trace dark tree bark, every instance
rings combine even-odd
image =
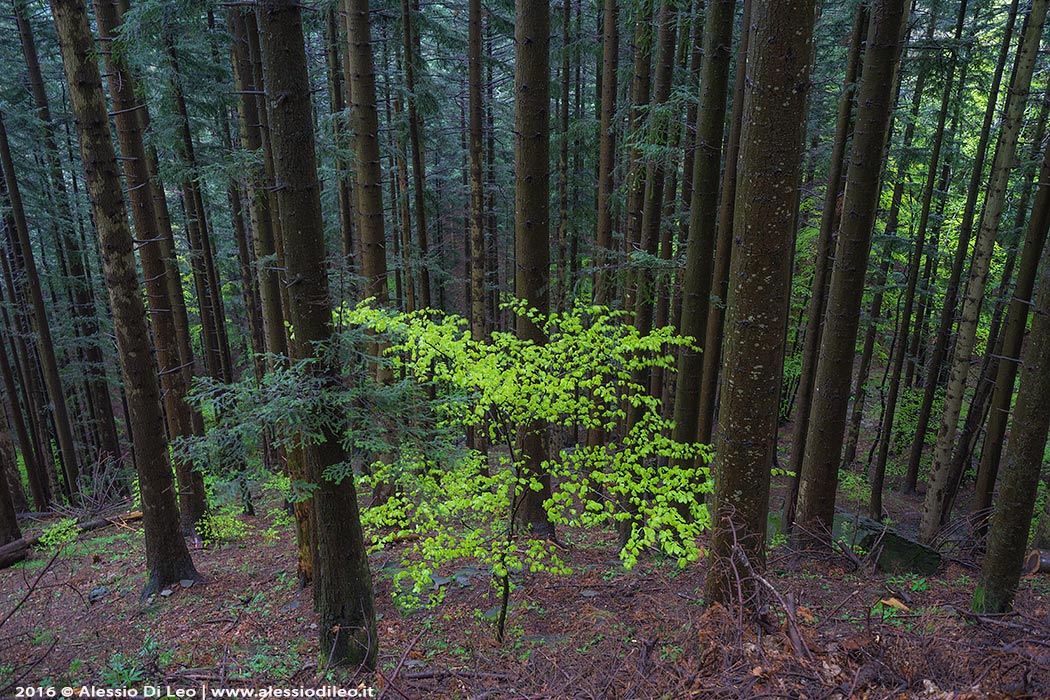
[[[515,294],[543,316],[550,312],[549,285],[550,235],[549,188],[549,53],[550,15],[548,3],[516,0],[515,43],[515,277]],[[543,504],[551,495],[550,475],[541,466],[549,451],[547,426],[539,422],[527,426],[523,444],[522,478],[539,480],[541,490],[526,488],[519,496],[518,519],[522,526],[537,535],[554,538],[555,531]],[[545,342],[544,331],[526,318],[518,316],[516,330],[519,338],[537,343]]]
[[[79,334],[86,339],[95,339],[100,331],[95,311],[95,301],[86,264],[88,253],[73,233],[74,216],[70,208],[54,126],[32,29],[22,4],[15,2],[14,11],[29,79],[30,88],[42,127],[49,176],[61,214],[69,222],[61,228],[63,235],[62,241],[69,253],[69,277],[72,288],[72,308]],[[88,375],[86,382],[89,401],[93,411],[94,427],[97,432],[99,455],[102,459],[120,457],[120,450],[103,353],[99,342],[88,342],[82,349]]]
[[[614,176],[616,153],[616,107],[619,46],[618,25],[618,3],[614,0],[605,0],[602,25],[602,50],[599,134],[599,158],[597,192],[597,220],[595,261],[596,269],[594,298],[597,304],[607,304],[611,300],[612,292],[611,276],[608,267],[611,263],[613,246],[613,212]]]
[[[383,211],[382,178],[379,149],[377,105],[373,62],[368,0],[346,0],[348,31],[348,50],[347,59],[352,77],[350,88],[353,142],[356,164],[355,177],[358,214],[360,272],[365,281],[364,297],[375,297],[380,305],[385,305],[389,299]]]
[[[468,32],[469,152],[469,206],[471,330],[472,337],[476,340],[484,339],[488,332],[486,305],[487,299],[485,273],[485,246],[484,235],[485,215],[483,162],[484,158],[482,84],[482,13],[481,0],[469,0]]]
[[[419,45],[413,9],[410,5],[411,0],[401,0],[402,30],[404,45],[404,65],[409,138],[412,168],[413,195],[419,255],[419,304],[421,308],[431,307],[431,298],[429,260],[429,244],[425,198],[425,178],[424,155],[416,95],[416,72],[420,58],[418,54]]]
[[[831,527],[834,511],[839,461],[842,450],[859,319],[872,232],[878,202],[880,178],[887,133],[892,114],[894,77],[901,55],[902,35],[907,9],[905,0],[876,0],[872,3],[870,24],[859,91],[855,132],[843,204],[843,215],[830,282],[826,323],[814,385],[815,389],[805,456],[802,463],[797,520],[810,532],[818,533]]]
[[[120,63],[115,52],[106,51],[107,80],[113,104],[125,178],[129,184],[128,193],[136,232],[143,243],[137,248],[145,282],[165,408],[164,412],[170,437],[184,437],[199,433],[189,405],[185,400],[189,390],[189,373],[183,368],[192,363],[192,354],[187,361],[180,347],[174,300],[182,295],[181,283],[174,265],[174,250],[165,233],[166,211],[162,214],[157,208],[159,202],[152,187],[149,159],[143,143],[143,134],[148,118],[147,107],[136,97],[136,77]],[[182,527],[185,534],[192,534],[198,521],[207,509],[202,478],[191,463],[179,459],[175,464],[179,482],[179,495]],[[115,38],[121,19],[117,3],[100,0],[96,4],[96,15],[102,40],[108,42]]]
[[[907,342],[915,300],[922,256],[926,246],[926,236],[932,205],[932,199],[939,166],[957,62],[957,51],[950,61],[944,81],[929,165],[924,186],[917,234],[908,267],[903,307],[899,319],[899,333],[903,335],[898,340],[891,359],[892,369],[886,398],[879,444],[875,462],[871,471],[871,496],[869,506],[869,516],[881,522],[883,486],[897,404],[908,346]],[[966,19],[967,0],[961,1],[957,17],[954,36],[955,45],[961,41]]]
[[[199,579],[182,536],[160,400],[156,366],[152,354],[147,319],[137,276],[131,231],[128,226],[115,150],[109,130],[107,110],[85,7],[79,0],[52,0],[51,7],[59,40],[66,78],[102,255],[105,279],[110,298],[118,351],[127,395],[128,417],[132,430],[141,495],[148,579],[142,595],[153,594],[162,586],[184,579]]]
[[[289,290],[289,315],[294,331],[294,356],[298,359],[324,357],[333,334],[323,226],[313,130],[301,126],[313,123],[309,81],[299,5],[293,0],[263,0],[257,7],[275,171],[288,277],[297,281]],[[352,473],[338,482],[324,477],[324,470],[348,460],[339,435],[329,426],[319,441],[304,446],[307,479],[318,487],[313,496],[317,539],[315,603],[319,616],[320,650],[332,664],[374,668],[377,646],[377,632],[372,585]],[[367,0],[352,0],[351,32],[368,16]],[[338,384],[338,371],[329,361],[316,364],[313,370],[334,386]]]
[[[795,229],[795,211],[803,148],[802,124],[809,82],[814,5],[811,0],[755,3],[751,18],[751,46],[741,141],[740,164],[726,320],[725,381],[720,410],[720,426],[714,466],[713,530],[705,597],[709,601],[727,603],[735,596],[729,564],[738,543],[756,568],[764,563],[770,475],[776,441],[778,405],[792,263],[791,254]]]

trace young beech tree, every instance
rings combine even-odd
[[[199,579],[182,535],[160,400],[157,372],[137,270],[118,167],[97,60],[97,55],[83,0],[52,0],[51,6],[60,45],[63,64],[102,256],[105,281],[110,298],[117,346],[127,397],[127,406],[141,494],[148,577],[143,596],[181,579]]]
[[[294,359],[318,358],[312,369],[320,379],[336,385],[337,373],[324,356],[326,344],[332,339],[332,309],[328,285],[324,233],[313,129],[302,127],[314,123],[300,7],[294,0],[263,0],[257,7],[272,145],[286,268],[290,320],[293,336],[292,348]],[[373,667],[377,650],[377,634],[372,585],[352,472],[347,472],[347,455],[340,436],[328,426],[320,439],[304,446],[307,479],[316,487],[313,496],[316,525],[315,605],[318,611],[321,655],[332,664]]]
[[[814,10],[813,0],[764,0],[753,4],[751,50],[748,60],[748,86],[743,117],[734,240],[726,317],[725,373],[720,406],[720,427],[715,453],[711,565],[705,588],[708,601],[727,602],[735,595],[730,580],[730,561],[738,544],[756,566],[764,560],[770,477],[776,440],[778,408],[791,269],[791,255],[803,137],[801,128],[808,89]]]

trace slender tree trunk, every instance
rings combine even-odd
[[[12,235],[16,236],[21,253],[22,270],[25,276],[24,288],[32,309],[32,319],[37,338],[44,381],[50,401],[56,439],[61,454],[69,489],[74,500],[79,492],[79,456],[76,449],[64,391],[60,375],[49,321],[41,289],[40,280],[29,236],[28,225],[14,168],[14,163],[2,115],[0,115],[0,162],[4,175],[14,228]]]
[[[802,365],[800,373],[788,471],[793,473],[785,499],[784,524],[789,529],[794,520],[802,464],[805,451],[813,394],[813,384],[820,347],[828,290],[828,276],[834,244],[833,238],[841,218],[841,186],[846,154],[846,146],[852,127],[853,104],[862,47],[868,24],[867,3],[861,2],[855,10],[842,91],[839,97],[835,131],[820,227],[817,242],[808,314],[803,342]]]
[[[19,3],[14,3],[14,11],[34,102],[43,128],[44,143],[47,154],[49,176],[61,214],[68,224],[60,227],[63,233],[63,244],[70,252],[69,276],[72,288],[73,310],[79,333],[84,339],[97,337],[99,326],[88,272],[85,267],[87,253],[73,235],[73,213],[70,207],[54,126],[31,26],[25,15],[25,8]],[[99,435],[100,458],[118,458],[120,451],[106,374],[105,360],[98,342],[88,342],[83,351],[88,375],[86,382],[90,404],[96,409],[94,425]]]
[[[482,11],[481,0],[469,0],[468,32],[469,154],[469,204],[471,328],[471,335],[476,340],[483,340],[489,332],[486,308],[487,297],[485,274],[485,259],[486,255],[484,236],[485,215],[483,162],[484,158],[482,84]]]
[[[908,269],[903,309],[899,318],[899,331],[902,335],[898,341],[891,359],[892,371],[889,381],[889,392],[886,401],[878,451],[871,473],[871,496],[869,506],[869,515],[876,520],[882,520],[882,498],[886,467],[906,354],[910,327],[922,257],[924,250],[935,184],[938,176],[938,170],[957,63],[957,52],[953,52],[944,81],[936,129],[923,194],[917,234]],[[966,18],[967,2],[962,0],[958,12],[954,36],[955,45],[961,41]]]
[[[59,40],[72,108],[75,117],[88,188],[101,249],[107,289],[109,293],[122,372],[127,392],[128,417],[132,429],[142,506],[148,579],[142,595],[149,595],[180,579],[199,579],[182,536],[160,400],[156,366],[152,353],[143,350],[151,347],[147,319],[137,275],[131,231],[128,226],[116,156],[108,125],[108,117],[94,46],[84,5],[77,0],[52,0],[51,7]]]
[[[37,451],[18,400],[16,381],[7,352],[6,342],[0,341],[0,373],[3,381],[4,393],[7,399],[7,411],[14,426],[19,449],[25,467],[31,496],[37,511],[44,511],[49,507],[50,497],[47,480],[38,462]]]
[[[611,276],[608,268],[611,263],[613,246],[613,212],[614,174],[616,155],[616,108],[619,47],[618,26],[618,3],[614,0],[605,0],[602,25],[602,54],[599,133],[599,155],[597,197],[597,217],[595,263],[596,268],[594,300],[598,304],[609,304],[612,294]]]
[[[416,94],[416,72],[420,59],[418,52],[418,40],[413,10],[410,5],[411,0],[401,0],[401,6],[403,26],[405,80],[409,138],[412,165],[413,193],[420,264],[419,269],[419,302],[421,308],[428,308],[432,306],[429,261],[429,245],[425,199],[425,172],[422,139]]]
[[[729,69],[732,56],[732,38],[736,7],[736,0],[714,0],[707,5],[704,20],[700,94],[692,159],[691,201],[689,205],[689,224],[690,238],[686,251],[686,264],[683,280],[680,334],[695,338],[696,348],[682,347],[678,359],[678,372],[675,394],[673,440],[684,443],[696,441],[701,406],[700,401],[704,355],[710,348],[700,346],[706,335],[711,296],[715,241],[718,223],[718,202],[723,140],[727,107]],[[738,63],[738,71],[743,72],[743,65]]]
[[[830,527],[833,520],[839,461],[842,450],[860,312],[872,232],[878,202],[881,168],[893,106],[894,78],[899,62],[908,3],[903,0],[874,0],[871,7],[871,19],[858,98],[856,126],[843,203],[843,219],[837,244],[828,297],[826,325],[814,384],[815,388],[806,451],[802,464],[797,520],[810,532],[818,533]]]
[[[978,613],[1002,613],[1010,610],[1019,580],[1038,488],[1038,484],[1050,422],[1050,411],[1046,410],[1046,398],[1050,393],[1050,246],[1043,250],[1031,335],[1021,361],[1021,374],[1011,429],[1010,440],[1002,467],[1003,477],[990,527],[987,550],[982,566],[981,578],[974,595],[973,606]]]
[[[940,424],[928,488],[924,503],[919,535],[923,541],[931,541],[946,518],[949,492],[951,458],[956,439],[957,425],[971,359],[985,286],[1018,140],[1047,9],[1047,0],[1033,0],[1005,108],[980,226],[978,231],[970,274],[959,323],[950,378],[946,392],[944,409]]]
[[[934,346],[926,368],[926,385],[917,420],[916,432],[909,450],[909,460],[904,486],[904,492],[914,492],[938,383],[937,379],[946,355],[948,339],[954,320],[959,281],[968,255],[977,201],[983,181],[984,166],[1004,68],[1007,60],[1017,12],[1018,2],[1014,0],[1011,4],[996,66],[989,92],[989,97],[977,146],[961,222],[958,231],[958,243],[942,306],[943,310]]]
[[[628,120],[628,132],[633,140],[637,141],[644,127],[646,110],[650,100],[652,77],[651,71],[652,57],[652,2],[641,2],[636,9],[633,49],[633,73],[631,87],[631,108]],[[625,252],[629,260],[632,253],[641,243],[646,187],[645,178],[648,173],[643,160],[641,150],[637,145],[632,145],[628,150],[626,194]],[[632,278],[625,286],[624,308],[634,311],[635,307],[634,287]]]
[[[974,511],[980,513],[992,508],[994,488],[998,473],[1016,376],[1037,274],[1039,261],[1046,243],[1050,216],[1050,146],[1046,146],[1038,178],[1039,184],[1033,205],[1021,254],[1016,283],[1009,303],[1001,350],[997,353],[999,361],[994,378],[994,390],[977,479]]]
[[[721,363],[725,314],[733,240],[737,182],[746,80],[746,68],[750,39],[752,0],[743,0],[742,25],[744,29],[741,33],[736,61],[732,111],[721,188],[714,265],[712,272],[712,300],[710,304],[703,347],[703,371],[699,399],[699,422],[697,440],[705,445],[711,442],[715,417],[715,407]]]
[[[713,531],[709,557],[712,564],[706,580],[705,599],[728,604],[737,593],[731,578],[733,551],[739,546],[757,569],[764,565],[770,477],[777,435],[777,415],[787,317],[785,311],[789,297],[798,184],[802,162],[804,116],[810,66],[815,4],[810,0],[755,3],[749,25],[752,37],[741,142],[739,178],[726,318],[725,387],[721,397],[720,426],[714,462]]]

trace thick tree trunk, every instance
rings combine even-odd
[[[791,255],[795,233],[795,211],[803,148],[802,125],[809,82],[814,9],[812,0],[755,3],[751,19],[752,49],[748,58],[748,81],[741,139],[740,166],[726,322],[725,385],[721,398],[720,425],[714,468],[713,531],[709,558],[712,564],[706,580],[705,597],[710,602],[730,603],[735,595],[731,561],[738,545],[757,569],[764,563],[770,477],[777,435],[777,418],[792,264]]]
[[[976,333],[984,291],[1016,149],[1047,9],[1047,0],[1033,0],[1019,51],[1001,126],[983,212],[974,251],[970,274],[959,322],[952,366],[932,464],[929,485],[924,502],[919,532],[920,539],[929,542],[946,519],[949,490],[951,459],[956,440],[957,426],[973,349],[976,341]]]
[[[348,23],[348,48],[347,61],[352,75],[350,112],[352,116],[353,145],[356,163],[355,179],[358,210],[359,253],[360,273],[364,279],[363,297],[375,297],[381,306],[389,300],[385,246],[382,176],[379,149],[377,105],[368,4],[368,0],[346,0]]]
[[[128,226],[115,150],[109,131],[107,109],[84,5],[77,0],[52,0],[51,7],[59,40],[72,109],[75,118],[86,178],[103,258],[104,274],[112,308],[118,352],[127,394],[128,418],[132,428],[142,505],[148,578],[142,595],[148,595],[179,579],[199,579],[182,536],[160,400],[156,366],[152,353],[147,320],[136,270],[132,236]]]
[[[856,125],[843,203],[843,215],[831,278],[822,346],[814,383],[814,393],[806,453],[802,463],[797,521],[813,534],[832,527],[836,492],[861,305],[873,226],[878,202],[880,178],[888,128],[892,116],[894,76],[901,56],[902,35],[907,9],[905,0],[874,0],[871,9],[871,18],[858,97]]]
[[[169,436],[173,438],[196,434],[192,410],[186,400],[189,376],[183,368],[188,364],[180,351],[173,300],[182,293],[180,284],[172,285],[178,278],[173,270],[174,252],[164,232],[153,195],[148,157],[143,144],[143,133],[148,117],[145,105],[140,103],[136,94],[136,79],[118,60],[115,52],[107,51],[105,55],[111,99],[113,103],[124,172],[136,232],[142,243],[137,248],[145,282],[163,394]],[[188,461],[178,460],[176,464],[182,525],[185,534],[192,534],[198,521],[207,509],[201,476]],[[122,20],[115,2],[100,0],[95,4],[101,39],[111,43]]]
[[[549,195],[549,37],[550,21],[548,4],[516,0],[515,7],[515,219],[515,294],[543,316],[550,312],[549,285],[550,230]],[[548,426],[538,421],[525,427],[521,475],[526,482],[536,480],[540,485],[539,491],[526,487],[519,496],[518,518],[521,525],[534,534],[554,538],[555,531],[543,504],[551,495],[550,474],[541,467],[548,454]],[[518,316],[516,330],[519,338],[537,343],[545,342],[544,331],[527,318]]]
[[[289,291],[289,315],[294,331],[294,355],[299,359],[324,356],[325,349],[316,346],[332,342],[332,309],[328,286],[324,236],[313,130],[301,126],[313,123],[309,81],[299,5],[292,0],[263,0],[257,7],[273,151],[288,278],[296,280]],[[335,665],[374,667],[378,640],[371,579],[352,474],[337,482],[323,476],[325,470],[348,459],[339,435],[328,427],[320,440],[304,446],[307,479],[316,485],[313,500],[316,517],[317,546],[315,600],[318,612],[321,654]],[[367,0],[351,0],[350,26],[355,38],[369,51]],[[313,369],[334,386],[338,383],[336,368],[321,363]],[[363,21],[366,32],[356,33]]]

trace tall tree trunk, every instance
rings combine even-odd
[[[324,358],[325,349],[316,346],[330,344],[333,334],[323,226],[313,131],[301,125],[313,123],[309,81],[299,5],[292,0],[262,0],[257,7],[273,151],[287,273],[296,282],[289,291],[289,315],[294,331],[294,354],[297,359]],[[325,470],[348,459],[339,434],[329,426],[320,438],[304,446],[307,479],[317,487],[312,498],[316,515],[317,545],[315,601],[319,616],[320,650],[334,664],[373,669],[376,660],[377,632],[372,585],[352,473],[338,482],[324,476]],[[369,51],[367,0],[351,0],[350,32]],[[326,362],[313,367],[323,380],[334,386],[338,385],[337,369]],[[363,21],[365,33],[357,33]]]
[[[652,2],[647,1],[638,4],[635,10],[635,28],[632,48],[633,56],[633,72],[631,86],[631,107],[628,119],[628,132],[630,140],[637,144],[641,139],[645,123],[645,115],[650,99],[652,76],[651,72],[653,24],[652,19]],[[646,186],[645,179],[647,172],[640,147],[632,144],[628,150],[626,189],[625,251],[628,265],[633,251],[641,244]],[[624,308],[634,311],[635,301],[633,279],[628,278],[625,285]]]
[[[346,93],[344,89],[344,72],[340,31],[341,22],[338,4],[328,8],[325,16],[326,22],[326,53],[329,83],[329,97],[332,116],[332,137],[337,150],[335,162],[341,239],[344,261],[348,273],[352,270],[353,262],[354,212],[352,178],[349,165],[342,153],[346,147],[345,128]]]
[[[923,541],[931,541],[946,518],[949,492],[951,457],[955,444],[958,420],[974,345],[984,291],[1016,149],[1047,9],[1047,0],[1033,0],[1023,36],[1005,109],[975,248],[958,328],[953,361],[940,424],[928,488],[924,502],[919,534]]]
[[[99,327],[86,261],[87,253],[73,234],[73,215],[67,193],[64,175],[49,104],[32,29],[25,15],[25,8],[19,3],[14,3],[14,11],[34,102],[42,125],[50,179],[61,214],[68,222],[66,226],[60,227],[63,233],[63,244],[70,252],[69,276],[72,284],[73,310],[79,334],[84,338],[96,338]],[[86,382],[90,403],[95,408],[94,423],[99,435],[100,458],[118,458],[121,452],[114,419],[103,353],[98,342],[88,342],[83,351],[88,375]]]
[[[1011,427],[1010,440],[1003,463],[1003,477],[990,527],[987,552],[982,564],[981,578],[974,595],[973,606],[978,613],[1002,613],[1010,610],[1020,577],[1022,562],[1026,549],[1050,421],[1050,411],[1046,410],[1046,398],[1050,393],[1050,246],[1043,250],[1039,276],[1039,290],[1035,302],[1031,335],[1022,357],[1020,379]]]
[[[709,349],[701,346],[706,334],[710,305],[715,238],[717,234],[719,183],[727,106],[729,70],[732,54],[732,38],[737,0],[716,0],[707,4],[704,22],[700,92],[692,161],[691,201],[689,205],[689,241],[686,252],[686,264],[683,279],[680,333],[695,339],[696,349],[683,347],[679,354],[672,437],[677,442],[688,443],[696,440],[699,420],[703,354]]]
[[[174,249],[165,233],[166,213],[158,212],[151,181],[148,156],[143,143],[143,133],[148,123],[147,107],[136,97],[136,77],[117,60],[117,52],[107,51],[105,55],[109,88],[114,110],[123,167],[135,230],[142,243],[137,249],[145,283],[162,389],[168,433],[171,438],[191,436],[200,432],[186,398],[189,392],[189,375],[185,368],[192,363],[192,356],[184,357],[176,328],[177,316],[175,301],[182,293],[174,262]],[[207,508],[202,478],[191,462],[180,459],[175,462],[178,479],[182,529],[185,534],[192,534]],[[112,43],[121,22],[120,12],[115,2],[97,0],[96,13],[101,41]]]
[[[871,18],[857,103],[856,126],[843,203],[843,215],[831,277],[822,347],[814,383],[815,388],[806,451],[802,464],[797,520],[810,532],[818,533],[825,528],[830,529],[833,518],[840,456],[842,451],[860,312],[874,220],[878,203],[881,168],[893,106],[894,78],[901,55],[902,33],[907,15],[905,0],[874,0],[871,7]]]
[[[38,342],[41,365],[55,427],[55,435],[62,458],[67,482],[74,502],[79,492],[79,456],[76,449],[63,386],[59,372],[49,320],[44,302],[37,268],[29,235],[28,225],[14,168],[14,163],[2,115],[0,113],[0,165],[3,171],[14,228],[12,235],[16,236],[21,253],[22,270],[25,276],[24,287],[32,308],[32,319]]]
[[[612,294],[611,276],[608,268],[611,263],[613,246],[613,212],[614,174],[616,155],[616,108],[619,47],[618,24],[618,4],[616,0],[605,0],[602,25],[602,48],[600,113],[599,126],[599,156],[597,194],[597,219],[596,234],[594,298],[597,304],[609,304]]]
[[[777,436],[777,418],[792,264],[791,255],[804,136],[802,126],[809,81],[814,10],[813,0],[788,0],[755,3],[750,22],[751,39],[740,157],[740,165],[726,319],[727,336],[724,354],[727,371],[720,409],[720,424],[714,467],[713,530],[704,598],[727,604],[736,595],[731,575],[735,547],[740,546],[757,569],[764,564],[770,476]]]
[[[407,115],[413,178],[413,194],[419,254],[419,302],[421,308],[431,308],[429,245],[425,196],[425,174],[422,138],[416,92],[416,72],[420,61],[418,39],[413,9],[410,5],[411,0],[401,0],[402,19],[403,23],[402,31],[404,43],[404,59]]]
[[[348,48],[347,61],[352,75],[350,108],[352,120],[353,145],[357,167],[355,173],[358,214],[360,272],[365,282],[363,297],[375,297],[380,305],[385,305],[389,299],[382,190],[382,177],[379,149],[377,105],[368,0],[345,0],[348,19]]]
[[[142,506],[148,579],[143,591],[144,596],[182,579],[199,579],[182,536],[160,400],[156,366],[152,354],[147,319],[137,275],[131,231],[128,226],[115,150],[109,130],[106,104],[84,4],[78,0],[52,0],[51,7],[55,23],[93,211],[103,260],[106,285],[109,293],[122,372],[127,393],[128,417],[132,429]]]
[[[725,166],[722,177],[714,262],[711,290],[712,295],[703,345],[703,368],[699,399],[699,420],[697,441],[709,445],[713,432],[716,400],[721,363],[725,314],[733,240],[737,182],[746,80],[746,68],[750,39],[752,0],[743,0],[742,27],[736,62],[729,135],[726,147]]]
[[[486,311],[485,246],[484,233],[485,215],[483,162],[484,158],[482,84],[482,13],[481,0],[469,0],[468,33],[469,153],[469,200],[471,335],[476,340],[483,340],[489,331]]]
[[[18,398],[15,376],[7,352],[6,342],[0,341],[0,373],[3,381],[4,393],[7,399],[7,413],[14,426],[19,449],[25,468],[31,496],[37,511],[44,511],[48,509],[50,501],[50,495],[46,477],[38,461],[37,450],[23,414]]]
[[[802,365],[800,373],[788,471],[793,473],[785,499],[784,520],[786,528],[790,528],[794,519],[813,396],[813,384],[822,334],[828,290],[828,275],[833,249],[833,239],[841,217],[841,185],[846,153],[846,146],[852,127],[853,104],[862,47],[868,24],[867,3],[861,2],[855,10],[842,91],[839,97],[834,139],[817,243],[807,320],[803,344]],[[921,93],[921,85],[915,89]]]
[[[549,38],[550,20],[548,3],[516,0],[515,5],[515,208],[515,294],[543,317],[550,312],[549,283],[550,232],[549,193]],[[521,476],[526,481],[538,480],[541,489],[525,488],[519,495],[518,518],[523,527],[540,536],[555,537],[555,530],[543,504],[551,495],[550,475],[542,466],[548,455],[548,427],[543,422],[536,421],[527,426],[522,446],[524,463],[521,467]],[[537,343],[545,342],[544,331],[525,316],[517,316],[516,332],[519,338]]]
[[[980,513],[992,508],[994,488],[1005,441],[1005,435],[1022,346],[1040,258],[1046,243],[1050,218],[1050,144],[1045,149],[1038,180],[1039,184],[1034,201],[1020,258],[1017,278],[1009,304],[1001,349],[998,353],[999,363],[994,377],[994,388],[977,480],[974,511]]]
[[[907,492],[914,492],[938,384],[938,378],[945,358],[951,329],[954,324],[959,282],[968,256],[977,201],[983,181],[985,159],[987,154],[993,120],[996,113],[1001,81],[1008,55],[1018,7],[1017,0],[1012,1],[989,93],[989,97],[971,171],[962,218],[958,232],[958,243],[942,306],[943,310],[933,350],[928,360],[925,374],[926,382],[923,399],[917,419],[916,432],[909,450],[909,460],[903,489]]]

